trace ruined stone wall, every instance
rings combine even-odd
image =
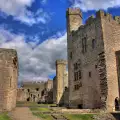
[[[48,80],[45,84],[45,89],[44,87],[45,94],[44,92],[45,101],[48,103],[53,103],[53,80],[48,79]]]
[[[45,87],[47,90],[51,90],[53,87],[53,80],[51,80],[47,79],[49,80],[45,83]]]
[[[24,98],[26,98],[24,89],[22,88],[18,88],[17,91],[17,101],[26,101],[26,99]]]
[[[0,52],[0,109],[8,111],[13,110],[11,109],[15,108],[16,104],[17,88],[18,72],[18,65],[17,52],[15,50],[11,49],[2,49],[1,47]]]
[[[120,41],[120,18],[119,16],[115,16],[114,18],[109,14],[102,11],[98,11],[96,14],[96,19],[92,16],[88,18],[85,25],[81,25],[76,31],[72,31],[70,35],[69,29],[68,32],[68,63],[69,81],[69,89],[70,103],[72,107],[79,105],[77,104],[82,104],[84,109],[85,108],[103,108],[107,110],[108,111],[112,111],[114,107],[114,101],[116,97],[119,97],[120,91],[119,93],[120,85],[117,84],[120,83],[120,62],[118,58],[119,55],[120,57]],[[74,74],[75,70],[74,69],[74,64],[76,63],[80,63],[79,68],[81,71],[81,80],[77,81],[74,81]],[[79,83],[80,81],[82,85],[79,89],[79,90],[74,91],[74,85]],[[83,48],[83,38],[86,38],[86,50],[84,53]],[[92,42],[93,38],[95,41],[95,46],[93,50],[92,46]],[[73,24],[69,24],[70,19],[69,18],[71,17],[67,17],[68,26]],[[70,56],[71,54],[72,52],[72,56]]]
[[[99,72],[97,68],[98,58],[99,52],[100,54],[103,50],[104,52],[103,36],[102,31],[101,20],[98,18],[94,18],[93,16],[89,18],[88,19],[85,25],[80,25],[77,31],[73,31],[72,30],[70,39],[68,39],[68,43],[72,41],[71,48],[72,56],[71,58],[69,53],[68,56],[69,54],[68,59],[69,64],[68,68],[69,78],[69,94],[70,98],[69,99],[71,108],[72,107],[78,107],[78,105],[82,105],[83,108],[98,108],[101,103],[100,96],[100,81]],[[75,80],[74,74],[76,71],[74,70],[74,66],[76,62],[79,65],[78,70],[82,71],[81,72],[81,77],[79,80]],[[84,37],[86,40],[86,50],[87,51],[83,52],[83,42],[82,44]],[[92,45],[92,41],[95,40],[94,47],[93,49]],[[76,85],[80,87],[78,88],[75,91],[75,87]],[[68,47],[68,52],[69,52],[69,48]],[[90,73],[90,77],[89,75]]]
[[[42,91],[44,90],[45,86],[45,82],[38,83],[32,82],[25,82],[23,83],[23,87],[25,94],[25,99],[26,101],[37,102],[41,99],[42,95]]]
[[[119,25],[120,21],[120,17],[118,16],[117,16],[113,18],[112,15],[108,14],[105,14],[102,10],[101,13],[99,16],[101,18],[102,22],[103,37],[105,50],[106,67],[107,74],[106,75],[108,87],[108,93],[106,99],[106,103],[108,111],[112,111],[112,110],[114,107],[114,101],[116,97],[119,97],[118,79],[119,74],[117,72],[117,63],[116,58],[117,60],[116,52],[119,51],[120,51],[120,23]]]

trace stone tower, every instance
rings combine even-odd
[[[76,8],[75,9],[69,8],[68,9],[66,13],[67,27],[67,47],[68,61],[68,70],[70,70],[68,73],[68,82],[69,86],[68,84],[69,87],[72,83],[73,85],[71,77],[72,75],[73,77],[72,73],[73,75],[72,68],[72,58],[73,54],[72,41],[72,33],[71,35],[72,31],[76,31],[82,24],[82,11],[81,13],[80,9]],[[72,98],[72,94],[70,94],[72,91],[72,89],[69,89],[69,100],[71,96]]]
[[[0,111],[2,110],[9,111],[16,107],[16,103],[17,89],[18,72],[18,62],[17,53],[16,51],[12,49],[8,49],[0,48]]]
[[[57,81],[56,82],[57,86],[56,84],[57,88],[56,99],[56,103],[58,104],[62,103],[62,100],[63,96],[62,98],[63,94],[65,85],[63,84],[65,83],[64,80],[64,73],[66,72],[66,68],[67,62],[64,60],[57,60],[56,63],[56,77]]]
[[[82,25],[81,18],[83,17],[78,17],[78,13],[82,13],[77,9],[68,9],[67,12],[67,32],[68,38],[67,36],[68,48],[68,65],[69,99],[69,104],[71,108],[96,109],[100,108],[102,109],[110,112],[114,110],[115,104],[115,98],[120,96],[120,42],[120,16],[116,16],[114,17],[110,14],[100,10],[100,11],[96,12],[96,17],[92,16],[89,17],[86,21],[84,25]],[[74,14],[74,18],[73,16],[72,14]],[[77,13],[77,18],[76,16]]]

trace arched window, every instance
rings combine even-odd
[[[96,44],[96,40],[94,38],[92,41],[92,48],[94,49]]]

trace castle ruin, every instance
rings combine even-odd
[[[85,24],[83,26],[82,21],[82,13],[79,8],[73,9],[69,8],[67,11],[67,28],[68,60],[68,64],[69,96],[69,104],[71,108],[83,108],[90,109],[94,108],[95,109],[100,108],[109,111],[113,111],[115,98],[119,97],[120,91],[119,92],[120,86],[120,84],[118,84],[120,81],[120,17],[115,15],[114,19],[110,14],[100,10],[100,11],[96,12],[96,17],[92,16],[87,19]]]
[[[27,82],[23,82],[22,88],[18,88],[17,93],[17,101],[23,101],[34,102],[38,102],[40,101],[46,103],[44,102],[51,103],[53,102],[53,90],[52,92],[53,85],[53,81],[48,79],[48,81],[44,82],[45,81],[37,82],[30,82],[32,81]]]

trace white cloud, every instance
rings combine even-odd
[[[25,42],[26,38],[25,35],[21,34],[17,35],[10,32],[2,28],[0,28],[0,47],[3,48],[13,48],[17,50],[19,59],[19,64],[20,68],[19,71],[20,71],[19,75],[19,79],[22,80],[47,80],[48,76],[48,75],[56,73],[55,72],[55,63],[56,59],[66,59],[67,57],[67,48],[66,33],[62,34],[58,33],[59,34],[59,38],[55,36],[48,39],[42,43],[38,45],[35,49],[32,49],[33,45],[30,44]],[[34,44],[35,46],[38,42],[38,39]],[[37,39],[36,36],[35,39]]]
[[[73,3],[73,7],[78,7],[82,9],[83,11],[94,10],[102,9],[106,10],[110,7],[116,7],[120,6],[120,0],[69,0]]]
[[[33,3],[35,0],[0,0],[0,11],[4,13],[9,16],[10,15],[14,17],[14,19],[18,20],[29,25],[32,25],[40,22],[44,24],[47,22],[49,17],[47,13],[46,13],[41,9],[39,10],[35,13],[34,13],[27,9],[27,7],[31,7]],[[36,16],[36,13],[38,13],[40,14]],[[1,14],[2,16],[4,15],[2,14]]]

